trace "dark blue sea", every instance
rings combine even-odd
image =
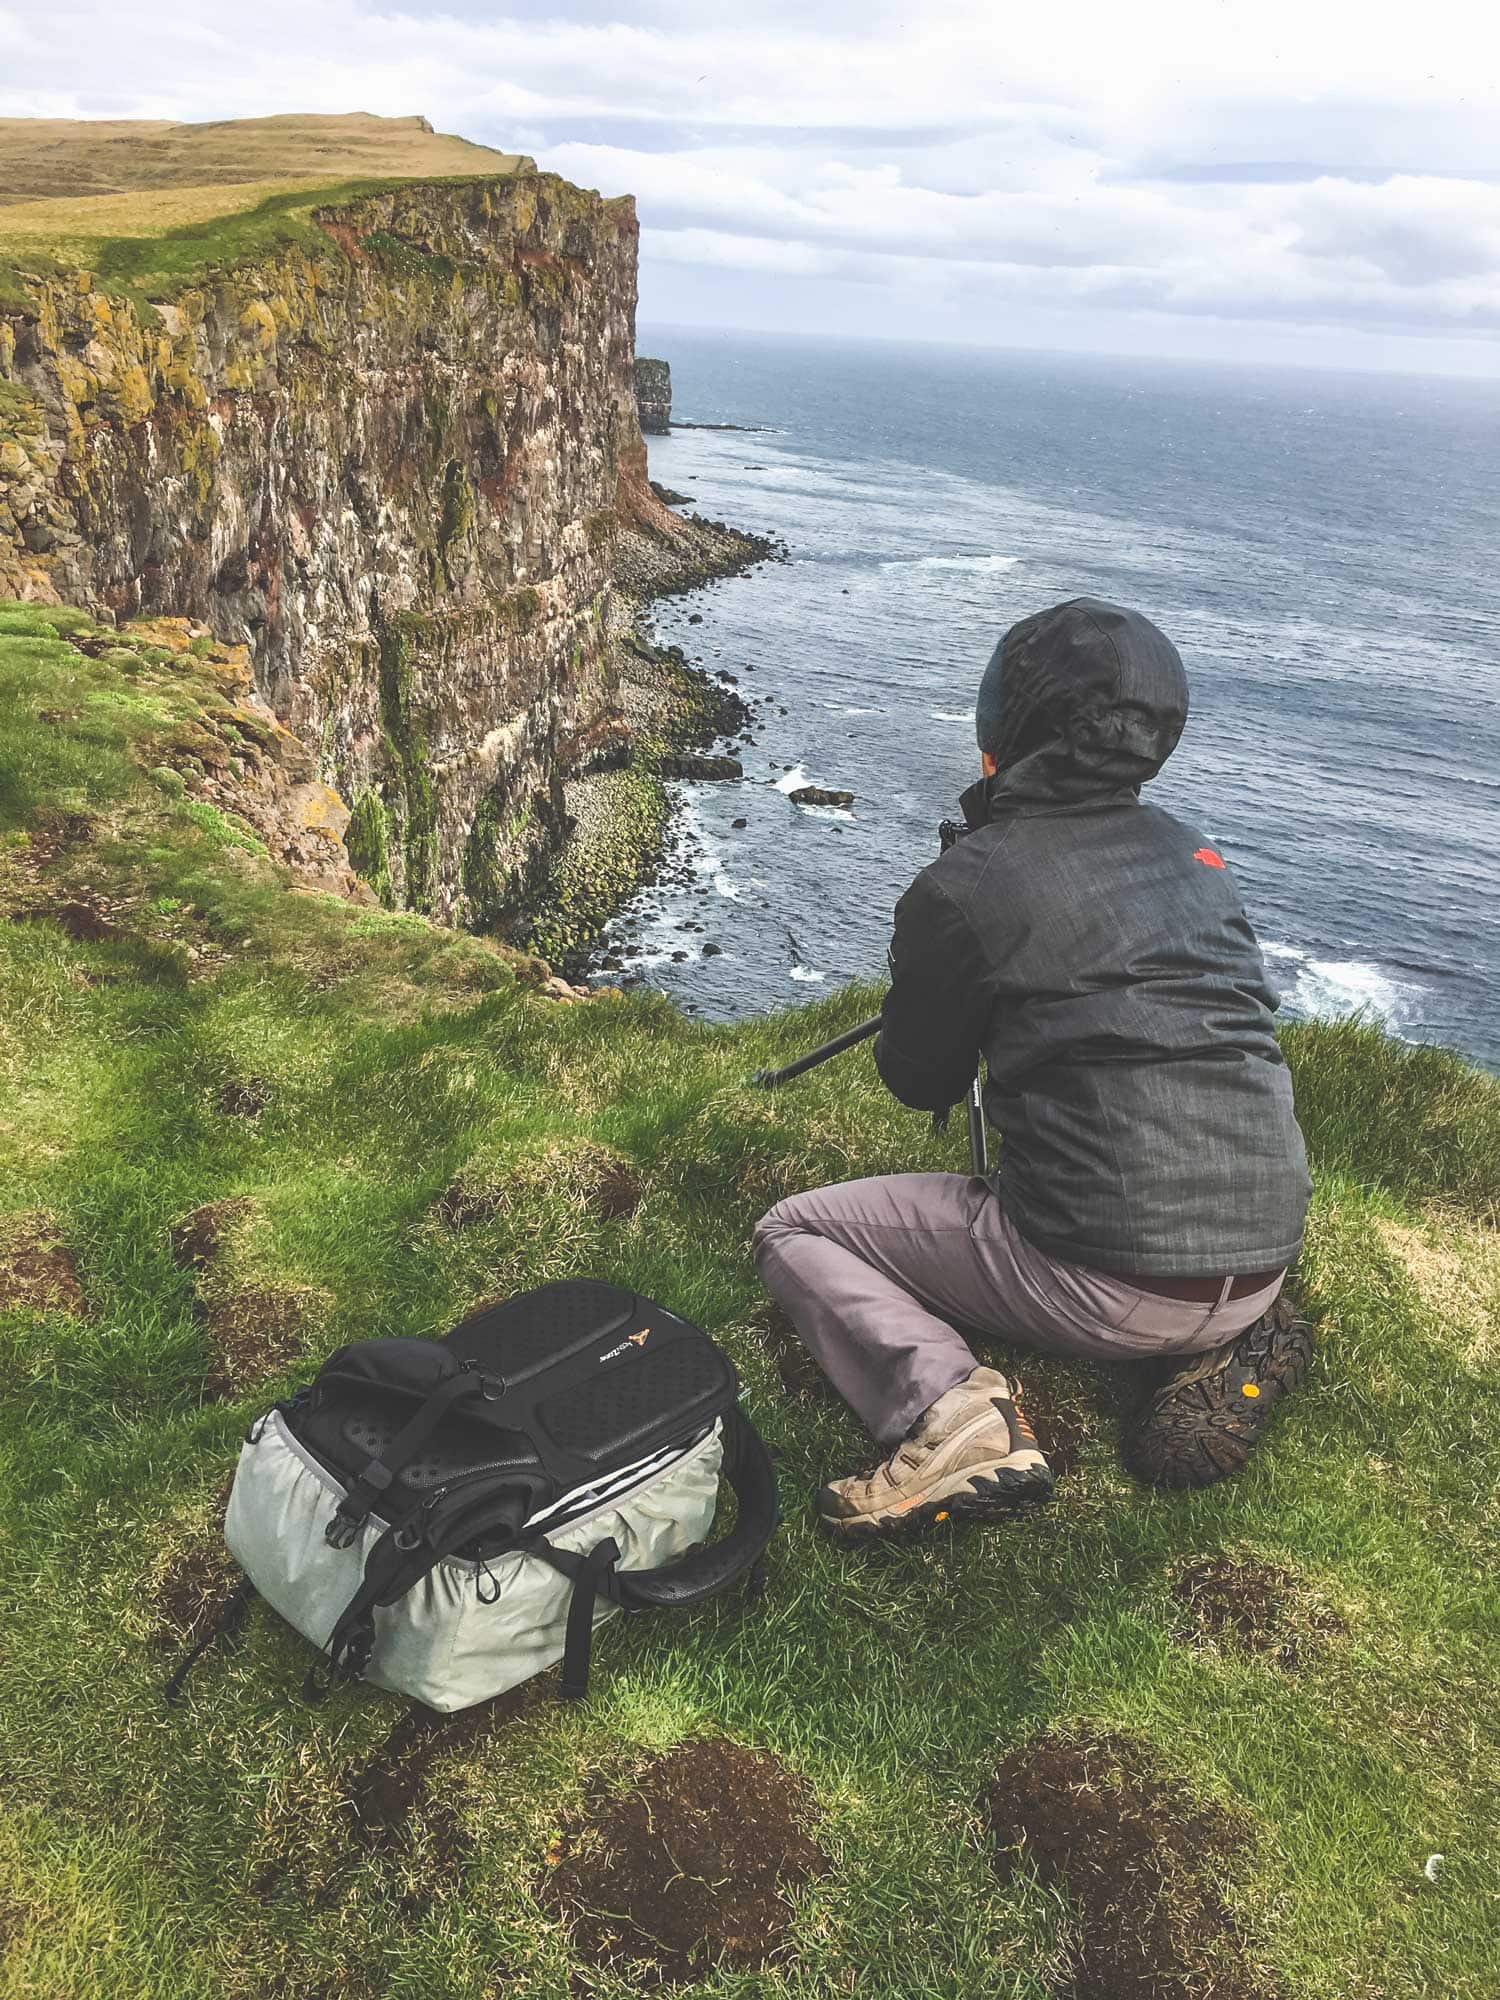
[[[765,427],[752,431],[681,430],[650,441],[651,473],[710,515],[784,537],[792,559],[658,607],[657,628],[757,704],[744,784],[684,785],[677,857],[691,879],[650,890],[613,927],[610,947],[685,1007],[712,1019],[783,1004],[882,971],[892,909],[975,770],[974,689],[997,636],[1017,617],[1083,592],[1139,607],[1175,639],[1188,665],[1193,703],[1184,742],[1148,795],[1206,832],[1230,859],[1289,1013],[1371,1011],[1405,1038],[1439,1041],[1500,1065],[1500,384],[810,341],[645,327],[639,349],[671,361],[676,418]],[[852,811],[798,807],[786,795],[803,782],[854,791]]]

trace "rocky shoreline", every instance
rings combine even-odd
[[[679,646],[658,646],[646,632],[648,607],[655,600],[685,595],[712,581],[751,572],[763,563],[787,560],[784,544],[691,514],[677,517],[678,533],[669,536],[637,527],[622,532],[612,568],[616,589],[611,635],[620,667],[619,740],[597,747],[564,782],[569,834],[538,893],[533,913],[514,940],[544,958],[568,981],[597,969],[606,926],[625,904],[657,878],[668,852],[678,798],[672,781],[701,776],[733,778],[733,757],[703,754],[744,733],[752,722],[751,710],[725,676],[716,677],[688,659]]]

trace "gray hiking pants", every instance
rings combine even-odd
[[[863,1179],[810,1191],[778,1202],[756,1225],[753,1253],[764,1284],[789,1315],[800,1338],[841,1396],[882,1443],[896,1443],[941,1395],[964,1379],[978,1363],[956,1326],[964,1326],[1048,1353],[1112,1362],[1197,1352],[1232,1339],[1267,1311],[1281,1289],[1281,1276],[1254,1294],[1213,1304],[1174,1299],[1134,1287],[1128,1279],[1053,1260],[1021,1237],[987,1181],[962,1174],[922,1173]]]

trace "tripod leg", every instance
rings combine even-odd
[[[988,1172],[988,1149],[980,1078],[977,1073],[970,1087],[967,1103],[967,1112],[973,1174],[983,1178]]]

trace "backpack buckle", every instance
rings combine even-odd
[[[331,1548],[343,1550],[351,1547],[357,1538],[362,1524],[362,1519],[350,1511],[342,1502],[329,1521],[325,1529],[325,1541]]]

